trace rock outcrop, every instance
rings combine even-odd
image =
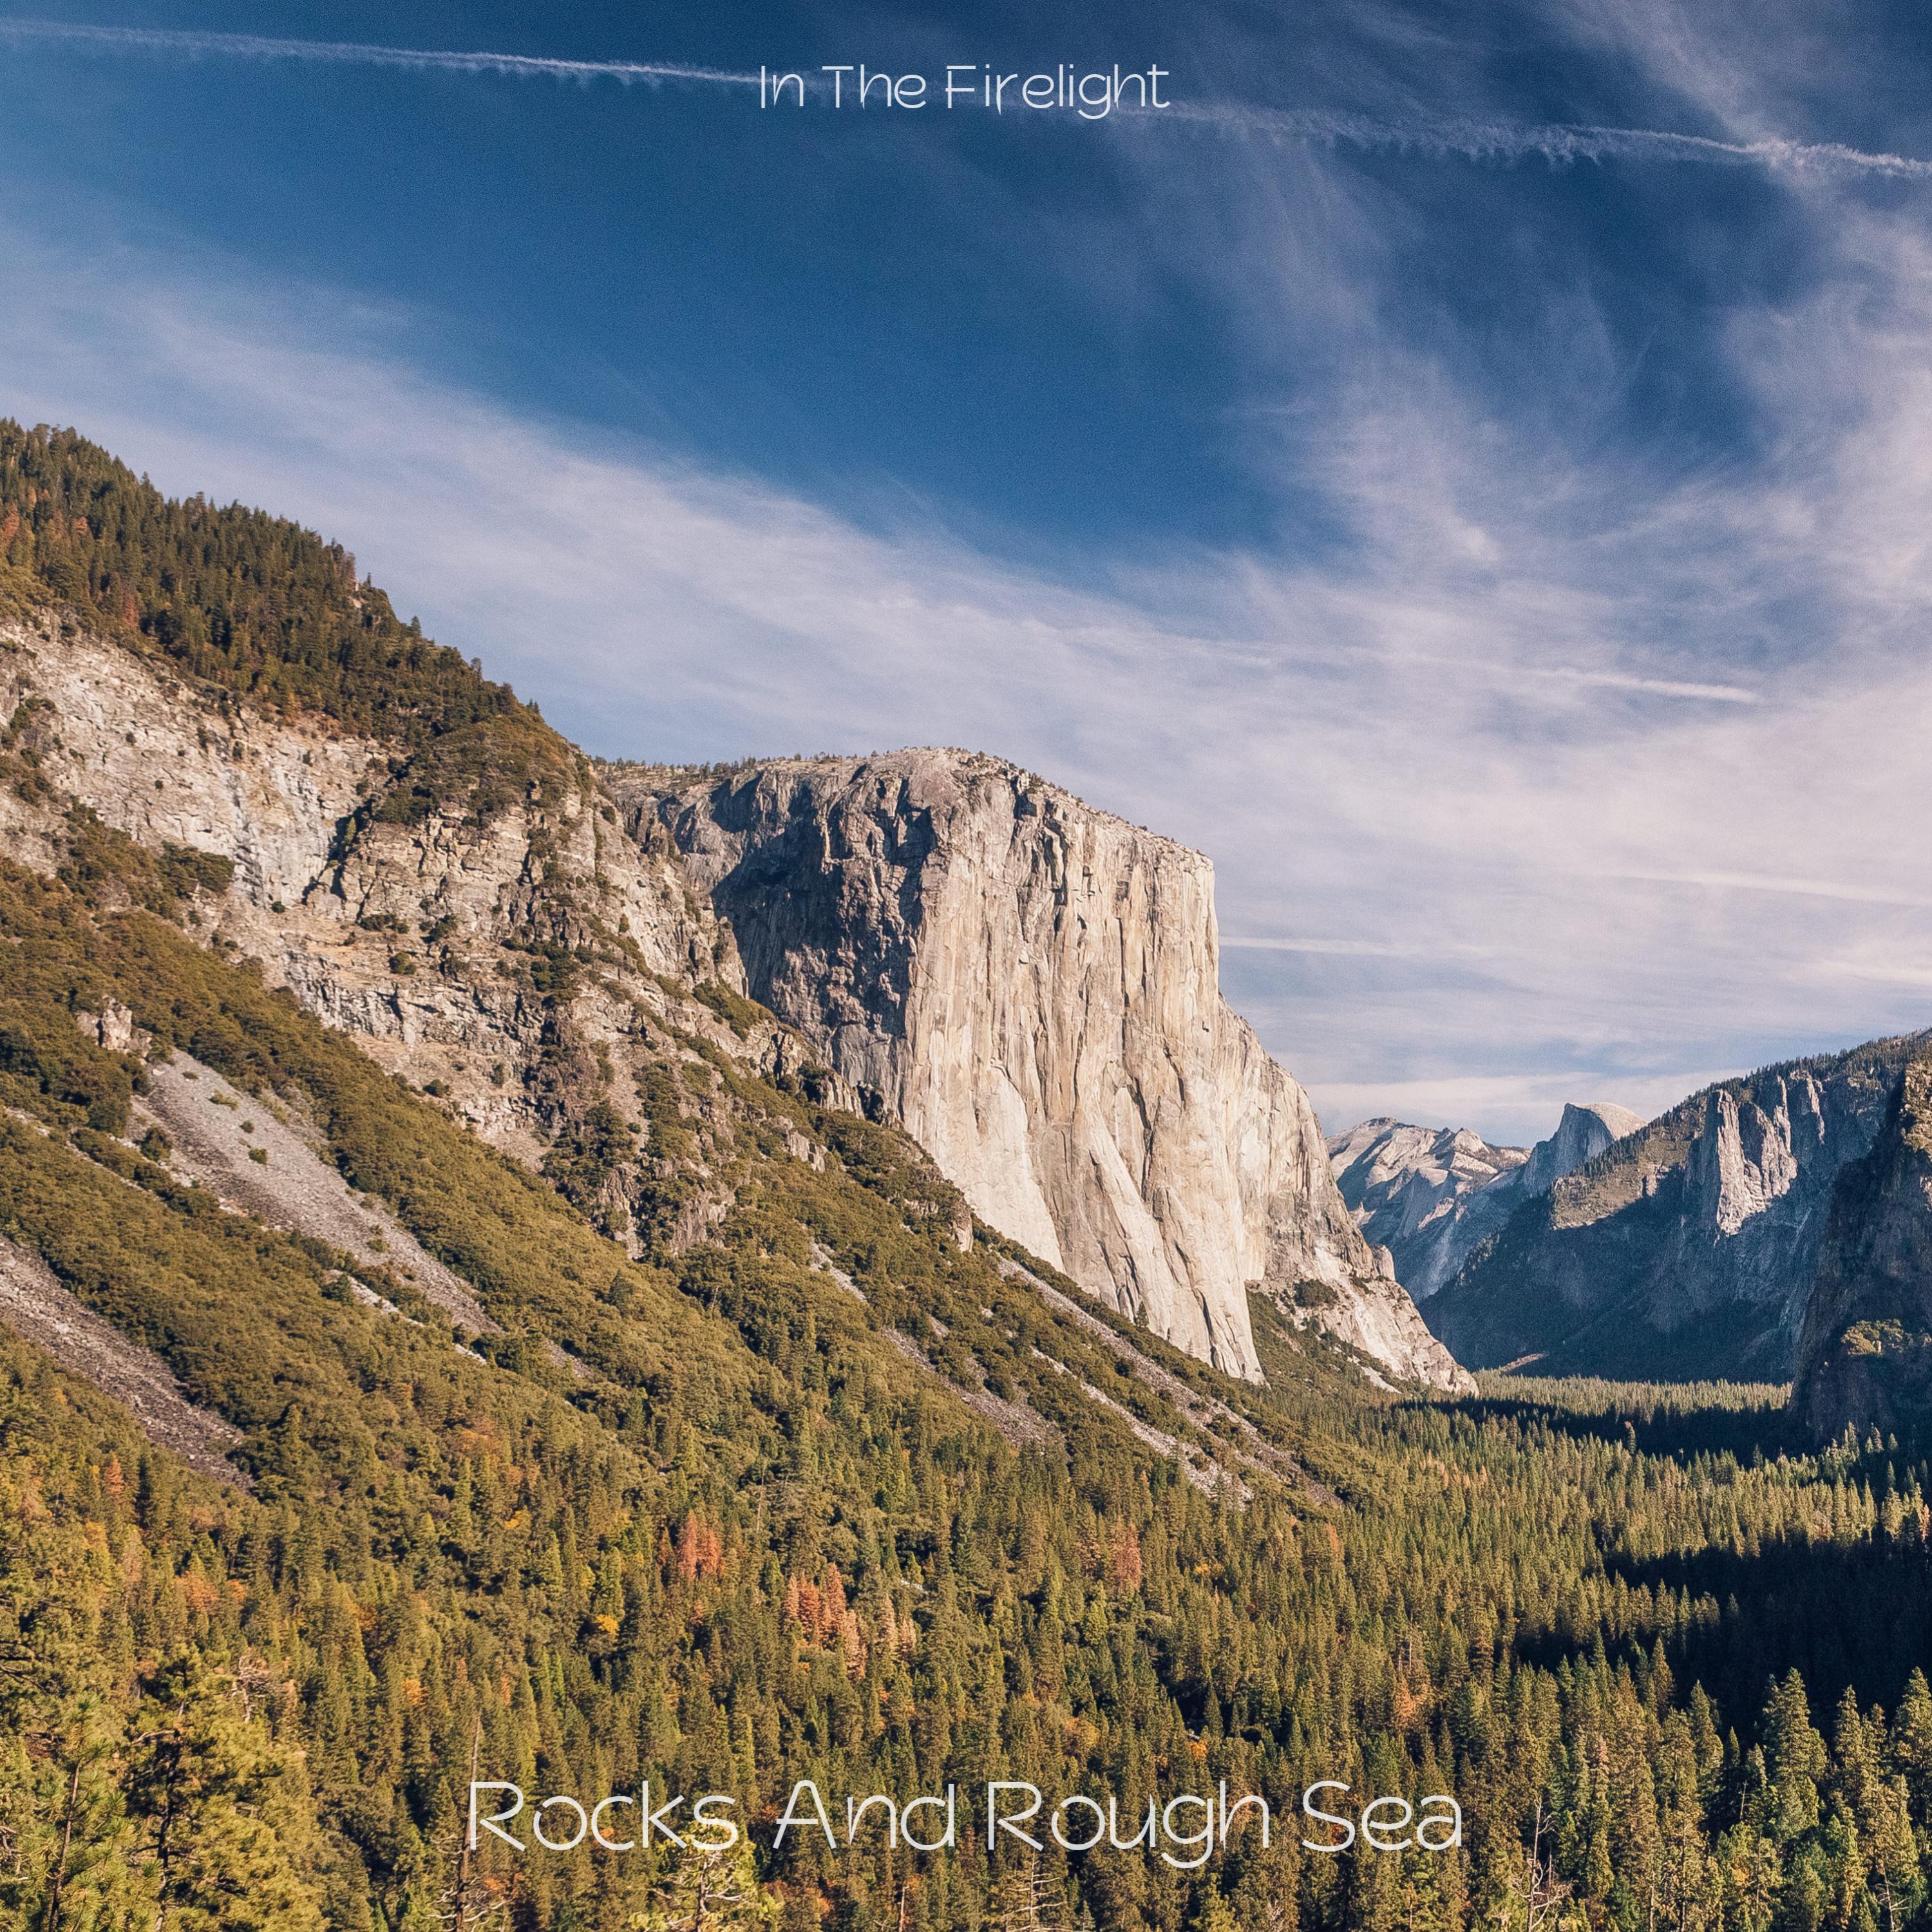
[[[1591,1159],[1516,1209],[1427,1306],[1431,1325],[1463,1359],[1484,1364],[1534,1360],[1541,1370],[1652,1378],[1789,1376],[1819,1260],[1833,1187],[1841,1170],[1872,1146],[1899,1070],[1923,1036],[1875,1042],[1845,1054],[1780,1064],[1702,1090]]]
[[[1534,1145],[1518,1173],[1516,1184],[1525,1198],[1544,1192],[1562,1178],[1645,1124],[1643,1116],[1616,1102],[1566,1102],[1556,1132]]]
[[[337,730],[313,714],[296,718],[213,700],[158,663],[88,632],[19,622],[0,627],[0,716],[49,789],[44,800],[0,787],[0,828],[12,856],[49,870],[62,861],[69,800],[152,850],[174,845],[230,860],[232,883],[208,909],[218,944],[260,961],[265,975],[326,1020],[361,1036],[374,1058],[420,1086],[434,1084],[456,1112],[532,1165],[616,1078],[619,1106],[644,1112],[631,1078],[657,1058],[668,1019],[741,1054],[770,1054],[770,1038],[747,1042],[676,986],[710,980],[742,994],[743,979],[729,941],[662,838],[646,850],[623,834],[590,765],[555,734],[543,733],[542,778],[485,812],[460,792],[428,809],[407,808],[414,768],[401,747]]]
[[[1304,1093],[1220,998],[1211,866],[1203,856],[1110,816],[997,758],[916,750],[865,760],[782,760],[692,783],[646,769],[613,770],[608,780],[638,838],[668,829],[693,881],[731,927],[752,995],[814,1043],[832,1074],[869,1109],[913,1133],[985,1221],[1181,1347],[1244,1377],[1259,1372],[1246,1301],[1251,1286],[1356,1348],[1388,1374],[1447,1390],[1467,1382],[1364,1243],[1336,1188],[1318,1123]]]
[[[458,1332],[470,1336],[499,1332],[466,1283],[429,1253],[382,1202],[356,1195],[336,1167],[319,1154],[310,1136],[300,1132],[281,1107],[262,1105],[187,1053],[177,1050],[167,1061],[146,1069],[145,1091],[134,1103],[130,1131],[159,1129],[170,1144],[166,1162],[175,1176],[206,1187],[229,1209],[318,1241],[370,1269],[391,1268],[416,1286],[427,1301],[448,1316]]]
[[[1901,1072],[1882,1129],[1870,1151],[1841,1170],[1834,1188],[1815,1285],[1804,1311],[1792,1405],[1821,1440],[1833,1439],[1849,1426],[1861,1435],[1873,1430],[1922,1445],[1932,1423],[1932,1055],[1911,1060]]]

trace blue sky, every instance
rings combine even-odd
[[[1570,1096],[1658,1108],[1708,1077],[1932,1019],[1931,663],[1932,40],[1911,8],[1546,4],[904,8],[65,7],[0,36],[0,411],[80,426],[169,488],[264,503],[337,536],[436,635],[484,658],[594,751],[665,758],[947,742],[1001,752],[1216,860],[1227,989],[1338,1127],[1378,1111],[1531,1138]],[[314,43],[726,70],[855,62],[940,79],[946,63],[1166,69],[1168,114],[760,110],[742,86],[314,55]]]

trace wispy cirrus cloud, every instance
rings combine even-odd
[[[1520,122],[1503,119],[1416,113],[1388,118],[1326,109],[1278,110],[1228,104],[1176,102],[1166,111],[1126,110],[1145,122],[1165,118],[1267,142],[1351,147],[1368,152],[1394,151],[1477,161],[1540,160],[1557,165],[1610,160],[1757,168],[1781,174],[1873,177],[1904,180],[1932,180],[1932,160],[1862,149],[1838,142],[1806,142],[1774,135],[1735,140],[1668,130],[1575,124]]]
[[[1557,165],[1610,160],[1752,167],[1783,173],[1932,180],[1932,160],[1772,135],[1733,140],[1666,129],[1558,123],[1410,112],[1386,118],[1327,108],[1273,109],[1233,102],[1172,100],[1159,107],[1128,103],[1118,110],[1124,118],[1150,128],[1166,121],[1274,142],[1414,153],[1474,161],[1540,160]],[[435,50],[189,29],[150,28],[0,16],[0,42],[52,45],[97,55],[376,68],[398,72],[441,73],[635,86],[714,85],[741,90],[760,87],[760,74],[664,62],[560,58],[481,50]],[[827,94],[832,84],[818,73],[799,76],[801,87]]]
[[[1228,990],[1311,1088],[1331,1126],[1381,1112],[1473,1124],[1498,1140],[1535,1138],[1565,1098],[1610,1098],[1651,1112],[1708,1077],[1779,1055],[1923,1023],[1932,854],[1922,835],[1932,718],[1932,460],[1916,433],[1932,402],[1932,250],[1924,210],[1857,200],[1888,170],[1754,156],[1818,254],[1802,286],[1737,295],[1712,323],[1713,362],[1751,421],[1748,450],[1715,461],[1606,434],[1577,402],[1615,386],[1618,352],[1592,295],[1530,260],[1507,294],[1544,335],[1490,378],[1390,262],[1410,214],[1348,160],[1365,139],[1308,129],[1227,143],[1225,167],[1176,170],[1172,143],[1125,129],[1118,145],[1174,274],[1220,292],[1256,371],[1252,458],[1282,500],[1316,502],[1332,541],[1065,556],[1058,572],[1003,561],[931,509],[856,519],[762,481],[506,409],[412,363],[404,318],[348,314],[327,290],[264,290],[236,266],[66,250],[18,228],[0,249],[7,320],[0,407],[79,424],[166,485],[268,504],[339,535],[435,633],[484,657],[598,752],[666,758],[948,742],[1001,752],[1216,859]],[[1667,64],[1685,116],[1750,150],[1782,108],[1683,44]],[[1447,118],[1426,154],[1530,158],[1443,131],[1493,124],[1480,112]],[[1267,399],[1271,371],[1292,362],[1304,385],[1286,410]]]
[[[1179,551],[1082,586],[998,563],[928,520],[871,530],[764,484],[523,418],[440,384],[336,314],[320,336],[303,322],[317,303],[183,284],[139,257],[84,266],[15,234],[4,254],[39,291],[31,325],[17,300],[1,404],[33,417],[74,418],[166,484],[275,506],[339,536],[436,634],[482,655],[602,753],[665,758],[952,742],[994,749],[1045,771],[1100,804],[1207,849],[1220,865],[1228,987],[1336,1124],[1360,1112],[1466,1117],[1497,1138],[1534,1136],[1560,1099],[1585,1093],[1646,1108],[1711,1070],[1907,1024],[1922,1004],[1916,982],[1844,974],[1849,934],[1874,956],[1931,940],[1932,856],[1899,801],[1923,789],[1932,667],[1876,651],[1850,681],[1817,661],[1777,670],[1737,704],[1643,668],[1660,614],[1636,586],[1620,604],[1599,580],[1622,562],[1526,520],[1474,579],[1415,546],[1423,508],[1369,550],[1324,568]],[[1710,526],[1750,525],[1756,492],[1798,487],[1779,478],[1678,508],[1676,542],[1702,555]],[[1719,597],[1775,564],[1777,518],[1746,551],[1702,566]],[[1444,487],[1453,522],[1510,459],[1501,451]],[[1850,602],[1903,597],[1885,566],[1843,589]],[[1454,425],[1414,424],[1452,470]],[[1579,676],[1538,676],[1550,638]],[[1780,881],[1831,886],[1828,899],[1754,889]]]
[[[393,71],[486,75],[584,82],[607,80],[622,86],[658,86],[668,82],[756,88],[759,74],[706,66],[638,61],[568,59],[474,50],[423,50],[370,44],[314,40],[253,34],[117,26],[0,16],[0,43],[53,45],[98,55],[380,68]]]

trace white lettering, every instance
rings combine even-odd
[[[922,1842],[913,1834],[913,1815],[925,1806],[940,1806],[942,1802],[937,1796],[922,1796],[908,1802],[903,1808],[900,1822],[902,1834],[907,1846],[918,1852],[928,1852],[955,1847],[956,1842],[956,1786],[948,1784],[944,1803],[946,1822],[940,1838],[932,1842]]]
[[[1412,1808],[1405,1799],[1394,1796],[1378,1797],[1364,1808],[1360,1820],[1364,1838],[1372,1848],[1382,1851],[1394,1851],[1408,1849],[1411,1843],[1406,1831],[1413,1816]],[[1384,1821],[1378,1816],[1386,1808],[1396,1808],[1401,1814]],[[1403,1834],[1398,1839],[1386,1840],[1377,1834],[1384,1828]]]
[[[716,1793],[707,1795],[693,1804],[694,1826],[725,1834],[720,1839],[700,1839],[693,1828],[692,1841],[701,1850],[718,1853],[729,1850],[737,1844],[741,1835],[739,1826],[732,1820],[708,1815],[707,1807],[716,1806],[735,1807],[736,1800],[730,1797]]]
[[[1262,1841],[1264,1850],[1270,1846],[1271,1817],[1267,1799],[1257,1794],[1250,1793],[1241,1798],[1230,1808],[1228,1803],[1226,1780],[1222,1779],[1219,1785],[1220,1824],[1219,1841],[1225,1847],[1229,1828],[1244,1809],[1251,1805],[1258,1807],[1261,1816]]]
[[[627,1795],[614,1795],[604,1798],[592,1810],[590,1818],[591,1834],[596,1843],[604,1849],[614,1851],[626,1851],[635,1848],[635,1840],[615,1841],[606,1838],[602,1829],[602,1820],[607,1809],[616,1805],[634,1805],[636,1801]]]
[[[1312,1802],[1316,1792],[1334,1788],[1346,1793],[1351,1787],[1340,1780],[1324,1780],[1312,1784],[1304,1792],[1302,1808],[1307,1816],[1340,1826],[1346,1834],[1340,1843],[1318,1843],[1304,1839],[1300,1841],[1304,1848],[1325,1853],[1340,1853],[1353,1845],[1357,1832],[1354,1823],[1348,1820],[1318,1810]]]
[[[546,1850],[558,1852],[572,1850],[583,1839],[589,1830],[589,1820],[584,1807],[574,1798],[561,1795],[549,1797],[537,1807],[532,1815],[532,1833],[538,1843]],[[566,1841],[554,1842],[545,1835],[543,1822],[544,1812],[555,1806],[565,1806],[574,1813],[578,1822],[574,1834]]]
[[[798,1824],[802,1828],[813,1821],[823,1832],[829,1847],[836,1852],[838,1848],[824,1801],[814,1782],[803,1780],[794,1786],[773,1840],[774,1850],[782,1848],[787,1831]],[[801,1793],[809,1792],[815,1820],[802,1821],[794,1814]]]
[[[1214,1838],[1214,1810],[1206,1798],[1192,1794],[1180,1794],[1170,1801],[1162,1815],[1162,1825],[1168,1837],[1178,1846],[1202,1847],[1198,1857],[1186,1860],[1178,1859],[1163,1850],[1162,1859],[1177,1869],[1196,1870],[1205,1864],[1210,1854]],[[1197,1806],[1204,1816],[1199,1832],[1186,1834],[1175,1828],[1173,1815],[1180,1807]]]
[[[1073,1852],[1086,1852],[1099,1844],[1106,1829],[1106,1819],[1098,1802],[1089,1797],[1078,1794],[1064,1798],[1056,1808],[1049,1825],[1052,1837],[1064,1850]],[[1064,1834],[1061,1827],[1061,1815],[1073,1806],[1083,1806],[1092,1812],[1096,1820],[1094,1835],[1083,1841],[1072,1841]]]
[[[509,1782],[488,1780],[470,1784],[470,1790],[468,1845],[470,1850],[476,1849],[478,1823],[504,1841],[521,1850],[527,1848],[500,1826],[518,1816],[524,1808],[526,1798],[520,1788]],[[514,1805],[478,1821],[477,1796],[482,1791],[511,1792],[516,1795]]]
[[[1417,1826],[1417,1842],[1420,1848],[1434,1852],[1458,1848],[1462,1843],[1462,1814],[1458,1802],[1444,1793],[1426,1796],[1420,1801],[1423,1810]],[[1432,1824],[1439,1826],[1447,1823],[1448,1828],[1448,1836],[1432,1839],[1429,1832]],[[1448,1817],[1432,1815],[1429,1808],[1436,1806],[1447,1807]]]
[[[647,1849],[654,1832],[682,1849],[686,1842],[664,1820],[685,1802],[682,1795],[668,1800],[654,1812],[651,1808],[651,1790],[648,1780],[640,1786],[640,1807],[646,1815],[643,1842]]]
[[[1116,1850],[1127,1850],[1145,1844],[1151,1847],[1156,1839],[1156,1801],[1150,1796],[1144,1826],[1133,1839],[1123,1842],[1118,1839],[1118,1822],[1116,1810],[1117,1798],[1109,1795],[1108,1810],[1110,1846]]]
[[[1044,1849],[1040,1841],[1018,1828],[1019,1824],[1036,1816],[1044,1801],[1042,1792],[1030,1783],[1001,1781],[987,1784],[988,1850],[996,1849],[998,1831],[1004,1829],[1037,1852]],[[1000,1815],[997,1794],[1008,1791],[1030,1793],[1032,1801],[1024,1810],[1016,1811],[1009,1817]]]
[[[874,1805],[884,1807],[886,1814],[888,1844],[896,1845],[898,1840],[900,1822],[896,1808],[890,1799],[882,1794],[873,1794],[860,1803],[848,1796],[848,1846],[856,1844],[858,1825]]]
[[[1106,118],[1114,104],[1111,77],[1104,73],[1094,73],[1082,76],[1078,84],[1079,112],[1081,118],[1094,120]],[[1100,91],[1097,98],[1090,95],[1090,86],[1097,82]]]

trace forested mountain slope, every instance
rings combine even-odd
[[[1158,970],[1115,990],[1114,1032],[1097,1022],[1052,1078],[1040,1142],[1063,1149],[1054,1192],[1090,1236],[1060,1253],[1052,1218],[1006,1212],[1032,1170],[1025,1146],[978,1149],[949,1125],[979,1109],[977,1040],[964,1018],[920,1042],[930,1078],[900,1094],[853,1078],[840,1040],[778,1025],[749,1002],[738,947],[654,813],[622,818],[602,776],[507,691],[400,623],[343,553],[257,515],[166,503],[84,443],[13,433],[8,556],[17,585],[84,588],[88,604],[54,642],[42,624],[14,621],[0,692],[16,740],[50,790],[0,811],[22,850],[52,863],[60,796],[70,795],[139,841],[214,852],[233,861],[219,934],[328,1021],[364,1036],[386,1066],[446,1098],[492,1142],[544,1168],[632,1251],[698,1239],[730,1204],[732,1178],[705,1158],[668,1164],[615,1124],[652,1118],[680,1032],[700,1034],[740,1067],[796,1077],[812,1062],[814,1093],[906,1125],[990,1221],[1194,1354],[1252,1376],[1246,1284],[1266,1281],[1300,1324],[1330,1330],[1393,1378],[1468,1386],[1399,1289],[1380,1280],[1334,1193],[1306,1098],[1219,999],[1207,862],[1144,834],[1118,885],[1142,880],[1136,944]],[[1024,970],[996,921],[981,932],[980,988],[1028,979],[1069,1011],[1088,1001],[1074,954]],[[1108,1068],[1136,1064],[1123,1041],[1142,1042],[1148,1150],[1089,1161],[1128,1116]],[[848,898],[826,943],[856,952],[872,943],[857,902]],[[810,868],[766,895],[776,906],[811,895]],[[740,923],[754,932],[757,907],[739,902]],[[1202,1066],[1202,1015],[1216,1027]],[[985,1151],[1011,1183],[990,1185]]]
[[[10,600],[0,902],[0,1904],[10,1929],[621,1931],[705,1924],[929,1932],[1048,1924],[1163,1932],[1547,1928],[1890,1932],[1922,1914],[1932,1790],[1927,1467],[1876,1443],[1811,1451],[1768,1390],[1668,1393],[1507,1383],[1454,1406],[1379,1394],[1336,1345],[1264,1298],[1253,1330],[1265,1384],[1224,1377],[1106,1310],[983,1223],[904,1133],[844,1108],[838,1080],[743,994],[731,941],[665,854],[614,839],[594,782],[536,718],[394,620],[338,551],[255,513],[166,504],[85,444],[0,432],[1,595]],[[968,1832],[946,1856],[771,1835],[793,1781],[902,1797],[1004,1775],[1117,1798],[1125,1832],[1156,1795],[1261,1790],[1276,1808],[1273,1844],[1238,1829],[1192,1870],[1143,1849],[1017,1860]],[[731,1792],[758,1840],[755,1857],[462,1851],[471,1768],[535,1792]],[[1462,1844],[1442,1855],[1305,1850],[1298,1796],[1317,1777],[1372,1793],[1454,1792],[1466,1811]],[[122,1374],[158,1393],[143,1408],[112,1393]]]

